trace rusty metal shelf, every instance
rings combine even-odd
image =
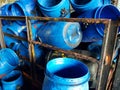
[[[31,62],[31,75],[29,76],[31,80],[35,83],[37,79],[36,80],[36,75],[34,75],[36,71],[35,68],[36,65],[34,56],[35,55],[34,50],[34,44],[37,44],[43,47],[48,48],[54,50],[58,50],[56,51],[61,52],[69,55],[70,53],[71,57],[74,57],[80,59],[82,59],[97,63],[99,65],[98,72],[97,81],[96,90],[106,90],[110,89],[109,86],[110,83],[108,82],[109,80],[110,72],[112,64],[113,53],[115,50],[115,45],[117,38],[118,26],[120,26],[120,20],[116,21],[113,21],[109,19],[99,19],[77,18],[58,18],[40,17],[18,17],[10,16],[8,17],[4,16],[0,16],[0,37],[1,41],[0,41],[2,49],[3,48],[5,48],[5,44],[3,38],[4,36],[5,34],[6,35],[11,37],[14,38],[27,41],[29,42],[29,56],[30,54],[29,62]],[[69,51],[63,50],[53,46],[46,44],[40,42],[34,41],[32,39],[31,25],[30,20],[51,21],[59,21],[76,22],[93,23],[101,23],[105,24],[104,36],[103,41],[102,49],[101,60],[99,61],[92,57],[71,51]],[[3,33],[1,27],[2,27],[1,22],[2,19],[7,20],[26,20],[27,30],[28,39],[26,39],[13,35],[11,35],[6,33],[5,32],[3,36]],[[40,68],[45,69],[39,65],[37,65]],[[25,72],[24,75],[28,76]]]

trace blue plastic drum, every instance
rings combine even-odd
[[[88,11],[80,15],[79,18],[101,18],[99,19],[103,18],[101,19],[107,19],[118,20],[118,19],[120,16],[120,12],[119,11],[115,6],[111,5],[107,5],[100,7],[96,9]],[[80,23],[82,28],[83,33],[83,37],[82,42],[91,42],[101,40],[103,39],[105,26],[103,25],[105,24],[88,24]]]
[[[2,89],[5,90],[20,90],[20,89],[23,85],[22,72],[21,72],[17,70],[14,70],[1,79],[2,85]]]
[[[68,17],[69,19],[70,15],[70,12],[69,14],[70,9],[70,5],[69,0],[38,0],[38,4],[40,9],[42,13],[42,14],[48,17]]]
[[[47,64],[46,69],[44,81],[43,85],[43,89],[41,90],[89,90],[89,86],[88,83],[90,76],[90,74],[87,66],[81,62],[71,58],[57,58],[50,60]]]
[[[102,0],[70,0],[70,2],[72,6],[75,11],[81,13],[81,12],[85,12],[90,10],[95,9],[98,7],[103,5],[101,1]]]
[[[43,43],[49,44],[57,47],[63,49],[70,50],[76,47],[80,44],[82,37],[81,27],[80,27],[79,23],[75,22],[53,22],[51,21],[45,24],[46,25],[41,26],[40,30],[37,32],[37,35]]]
[[[19,63],[19,59],[16,53],[12,50],[8,48],[4,48],[6,49],[1,49],[0,52],[0,78],[1,78],[10,72],[17,67]]]

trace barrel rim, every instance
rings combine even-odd
[[[115,14],[119,16],[120,15],[119,11],[114,5],[110,4],[106,5],[104,5],[98,8],[98,10],[96,10],[94,18],[101,18],[100,14],[102,13],[102,9],[103,11],[106,7],[110,9],[114,12],[118,14]],[[95,24],[96,29],[99,34],[103,37],[104,33],[104,28],[103,28],[99,25]],[[99,16],[96,15],[97,13],[98,15]],[[102,29],[99,29],[100,27]],[[97,28],[98,26],[99,28]],[[99,11],[99,12],[98,13],[98,11]]]
[[[47,11],[50,11],[57,10],[55,9],[61,7],[62,4],[68,0],[61,0],[61,2],[54,6],[50,7],[46,7],[40,4],[40,1],[39,3],[40,0],[36,1],[38,2],[40,8]]]
[[[18,70],[14,70],[12,71],[6,75],[6,76],[1,79],[2,84],[6,84],[7,85],[12,84],[16,84],[16,82],[18,82],[21,78],[22,80],[22,72]],[[10,77],[11,75],[15,75],[18,74],[17,78],[13,81],[6,81],[5,79],[11,78]]]
[[[26,10],[24,6],[18,1],[14,2],[16,3],[13,3],[11,11],[12,10],[13,11],[13,15],[16,16],[17,16],[15,13],[13,8],[16,7],[14,5],[20,6],[19,7],[19,9],[20,7],[23,12],[25,17],[26,16],[28,15]]]
[[[95,3],[97,1],[95,0],[90,0],[89,3],[84,4],[82,5],[76,4],[72,1],[74,0],[70,0],[72,7],[76,8],[77,6],[78,8],[81,7],[81,9],[84,8],[90,7],[92,3]],[[73,5],[74,5],[74,6],[73,7]]]
[[[70,85],[74,85],[72,84],[76,85],[83,84],[87,82],[88,82],[88,81],[90,78],[90,73],[86,65],[83,63],[75,59],[71,58],[56,58],[51,60],[50,60],[47,65],[46,67],[46,71],[45,74],[46,78],[47,78],[51,81],[61,84],[63,84],[67,85],[65,84]],[[78,62],[80,64],[84,65],[88,72],[83,76],[78,78],[66,78],[55,75],[50,72],[49,72],[48,68],[48,64],[54,61],[57,61],[57,59],[67,59],[71,60],[69,61],[74,60],[74,62]],[[58,80],[59,80],[59,81],[58,82]]]

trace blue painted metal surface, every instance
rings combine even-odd
[[[112,5],[106,5],[104,6],[96,8],[98,9],[88,11],[80,15],[79,18],[106,18],[114,20],[117,20],[119,18],[120,14],[119,10],[114,6]],[[86,25],[82,23],[80,23],[83,31],[83,37],[82,42],[90,42],[99,40],[103,39],[104,31],[105,26],[102,24],[90,24]]]
[[[24,86],[23,85],[22,72],[21,72],[17,70],[14,70],[1,79],[2,85],[2,89],[5,90],[20,90],[20,87]]]
[[[43,43],[49,44],[63,49],[70,50],[78,46],[81,41],[82,37],[81,28],[79,24],[80,23],[65,22],[51,22],[51,21],[45,24],[46,25],[41,26],[41,29],[37,32],[37,36],[40,38]]]
[[[72,6],[75,11],[81,13],[81,12],[85,12],[90,10],[95,9],[98,7],[103,5],[101,1],[102,0],[70,0],[70,2]]]
[[[69,13],[70,9],[70,5],[69,0],[38,0],[38,4],[40,9],[43,14],[44,15],[50,17],[68,17],[69,19],[70,15],[70,11]],[[62,13],[63,11],[63,15]]]
[[[89,86],[88,83],[90,76],[90,74],[87,66],[81,62],[71,58],[56,58],[51,60],[47,63],[45,77],[44,79],[43,88],[42,90],[89,90]]]
[[[19,59],[16,53],[12,50],[8,48],[4,48],[6,49],[1,49],[0,52],[0,77],[3,75],[5,75],[12,71],[12,70],[16,68],[19,63]]]

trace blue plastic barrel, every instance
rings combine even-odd
[[[43,85],[43,89],[41,90],[89,90],[89,86],[88,83],[90,76],[90,74],[87,66],[81,62],[71,58],[57,58],[50,60],[47,64],[46,69],[44,81]]]
[[[2,89],[5,90],[21,90],[19,89],[23,86],[23,82],[22,75],[21,71],[17,70],[14,70],[1,79],[2,85]]]
[[[35,45],[34,48],[35,53],[36,63],[39,63],[41,60],[41,58],[44,53],[43,49],[38,45]],[[28,58],[29,58],[29,54],[28,47],[26,47],[21,43],[18,50],[20,55],[25,57]]]
[[[105,18],[114,20],[118,20],[120,16],[120,12],[119,11],[115,6],[111,5],[108,5],[104,6],[100,8],[98,9],[100,10],[96,10],[96,12],[94,18]],[[100,25],[96,24],[96,28],[98,33],[102,36],[104,35],[104,27],[106,27],[102,24],[98,24]]]
[[[12,16],[13,15],[11,11],[11,8],[12,4],[6,4],[0,8],[0,12],[1,12],[0,16]],[[9,20],[2,20],[2,24],[5,25],[11,23],[11,21]]]
[[[16,3],[13,3],[11,10],[11,11],[13,14],[13,16],[29,16],[29,15],[26,10],[24,6],[18,1],[14,2]],[[26,22],[23,20],[17,20],[16,22],[21,25],[25,25]]]
[[[19,25],[18,23],[14,22],[10,24],[3,27],[3,31],[7,32],[5,33],[10,32],[15,35],[19,36],[19,34],[27,27],[23,25]]]
[[[5,4],[5,5],[1,7],[1,16],[12,16],[11,9],[12,4]]]
[[[8,48],[4,48],[6,49],[1,49],[0,52],[0,78],[5,75],[12,71],[12,70],[16,68],[19,63],[19,59],[16,53],[12,50]]]
[[[81,12],[85,12],[96,8],[100,6],[102,6],[102,4],[101,0],[70,0],[70,2],[72,6],[75,11],[81,13]]]
[[[98,40],[100,41],[92,42],[92,43],[88,45],[88,51],[90,51],[93,55],[92,56],[99,60],[101,59],[102,46],[103,42],[102,40]],[[118,56],[119,52],[118,54],[118,51],[116,51],[113,59],[113,63],[114,61],[115,63]]]
[[[111,4],[111,0],[101,0],[103,3],[103,5]]]
[[[38,4],[41,11],[43,15],[50,17],[70,17],[70,5],[69,0],[38,0]]]
[[[40,30],[37,32],[37,36],[40,38],[43,43],[49,44],[57,47],[60,48],[68,50],[70,50],[76,47],[80,44],[82,37],[81,28],[79,24],[80,23],[72,22],[53,22],[51,21],[45,24],[46,25],[41,26]]]
[[[36,21],[38,22],[33,23],[31,26],[32,36],[32,40],[36,40],[37,38],[37,32],[41,27],[44,23],[42,22]],[[19,32],[19,36],[27,39],[27,28],[23,28],[25,29],[20,33]],[[28,42],[24,41],[22,41],[23,45],[27,48],[28,48]]]
[[[92,53],[93,57],[94,57],[98,60],[100,60],[101,56],[102,44],[102,40],[98,40],[100,41],[93,42],[89,45],[88,46],[88,51],[90,51]]]
[[[36,16],[37,14],[36,10],[34,9],[29,8],[33,6],[31,5],[32,6],[27,6],[25,7],[23,3],[19,1],[17,1],[13,3],[11,9],[12,14],[13,12],[13,16]],[[17,20],[16,22],[20,24],[21,25],[25,25],[26,22],[23,20]],[[32,20],[33,22],[36,20]],[[25,2],[26,2],[26,1],[25,0]]]
[[[28,16],[28,14],[24,6],[18,1],[17,1],[13,3],[11,10],[14,16]]]
[[[31,11],[35,11],[36,5],[37,0],[19,0],[20,3],[25,7],[26,11],[31,12]]]
[[[30,7],[33,7],[33,5],[26,5],[26,8],[25,5],[24,7],[25,3],[23,3],[27,1],[22,2],[18,1],[14,2],[16,3],[13,3],[12,7],[11,11],[12,10],[14,16],[35,16],[36,15],[35,10],[35,8],[30,9],[32,8]],[[34,7],[35,7],[35,6],[34,5]],[[35,12],[32,12],[33,11]]]
[[[19,36],[19,34],[25,27],[26,26],[21,26],[18,24],[14,22],[15,23],[9,24],[11,25],[6,25],[2,27],[3,32],[15,35]],[[8,36],[4,36],[4,39],[7,47],[14,49],[12,50],[17,50],[20,44],[19,45],[20,42],[21,41],[14,38],[12,38]]]
[[[117,20],[120,16],[119,10],[114,6],[112,5],[106,5],[101,7],[100,7],[96,9],[88,11],[80,15],[79,18],[99,18],[108,19]],[[102,24],[87,24],[89,25],[82,23],[80,23],[82,28],[83,33],[83,37],[82,42],[91,42],[99,40],[102,40],[103,38],[105,26]]]

